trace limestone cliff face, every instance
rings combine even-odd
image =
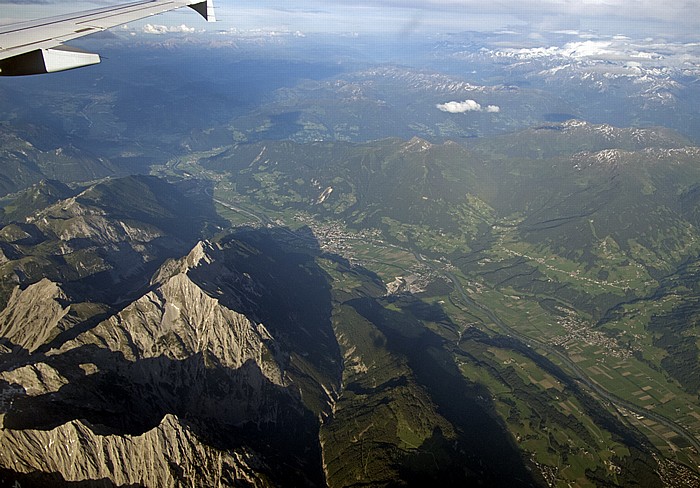
[[[229,308],[239,311],[244,310],[254,310],[257,300],[263,295],[264,291],[259,283],[255,282],[248,273],[238,271],[233,263],[227,262],[224,251],[217,244],[206,241],[200,241],[183,259],[167,261],[152,278],[152,284],[155,285],[164,283],[176,274],[185,274],[210,296],[215,298]]]
[[[63,376],[53,367],[43,362],[36,363],[24,366],[0,373],[0,378],[12,384],[22,385],[25,391],[28,396],[34,396],[56,392],[62,387],[68,384],[68,380]]]
[[[70,305],[65,307],[60,303],[67,298],[58,285],[46,279],[44,279],[22,290],[18,287],[15,288],[6,307],[0,314],[0,337],[6,338],[15,345],[20,346],[32,352],[67,328],[67,325],[64,320],[70,311]]]
[[[110,479],[115,485],[134,484],[151,487],[206,486],[230,486],[241,485],[257,487],[271,486],[263,475],[258,474],[263,466],[252,451],[244,448],[222,451],[206,445],[174,415],[166,415],[158,426],[138,436],[98,435],[87,425],[80,421],[72,421],[49,431],[0,429],[0,464],[19,473],[39,471],[49,473],[60,473],[66,481]]]
[[[45,233],[54,235],[63,241],[68,242],[74,239],[88,239],[92,242],[102,244],[129,241],[148,242],[164,235],[163,231],[152,225],[130,219],[116,219],[111,217],[106,210],[83,201],[81,196],[93,190],[89,189],[77,196],[68,198],[52,205],[32,217],[28,217],[27,221],[34,224]]]
[[[272,382],[279,385],[283,384],[282,373],[268,345],[274,340],[263,324],[255,324],[243,315],[227,308],[206,293],[187,276],[187,270],[206,257],[201,252],[201,242],[182,262],[180,272],[172,275],[161,284],[117,314],[62,346],[61,352],[91,344],[117,352],[121,352],[127,360],[134,361],[142,359],[164,357],[179,362],[200,353],[208,361],[212,361],[227,368],[238,369],[249,360],[255,362],[266,377]]]
[[[81,303],[73,301],[64,291],[60,285],[47,279],[43,279],[23,289],[15,287],[5,308],[0,314],[0,338],[9,341],[8,350],[22,348],[30,353],[36,352],[40,347],[47,347],[62,334],[70,330],[77,325],[106,312],[108,307],[101,304],[86,302]]]

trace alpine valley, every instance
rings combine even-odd
[[[80,41],[108,55],[104,63],[91,69],[0,82],[0,486],[329,486],[645,486],[700,486],[700,122],[700,52],[680,41],[570,38],[575,34],[553,33],[547,37],[468,33],[394,40],[339,36],[224,32],[151,38],[141,33],[127,60],[118,52],[135,39],[123,33]]]

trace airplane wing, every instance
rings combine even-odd
[[[0,26],[0,76],[14,76],[55,72],[100,63],[100,58],[98,54],[86,52],[73,47],[63,45],[64,42],[136,20],[186,6],[195,10],[208,21],[215,21],[213,0],[143,0],[130,3],[37,20]]]

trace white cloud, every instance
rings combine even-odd
[[[453,101],[442,104],[438,104],[437,108],[442,111],[452,113],[463,113],[473,111],[482,111],[482,108],[480,104],[473,100],[467,100],[462,102]]]
[[[641,41],[634,41],[621,36],[617,36],[602,40],[589,40],[567,43],[561,47],[555,46],[527,48],[510,48],[494,51],[497,56],[511,57],[523,59],[555,57],[569,58],[576,60],[626,62],[627,61],[643,61],[652,62],[658,65],[676,65],[684,61],[677,55],[682,54],[688,59],[698,59],[700,51],[687,44],[657,42],[652,39]]]
[[[168,33],[194,33],[196,29],[188,26],[184,24],[177,26],[169,26],[161,25],[147,24],[142,27],[142,32],[148,34],[156,34],[156,35]]]
[[[500,112],[500,107],[493,105],[489,105],[484,108],[477,102],[473,100],[467,100],[463,101],[452,101],[442,104],[435,105],[437,108],[443,112],[454,113],[479,112],[496,113]]]
[[[567,57],[577,58],[592,57],[605,57],[615,52],[611,42],[601,41],[594,41],[586,40],[588,41],[567,43],[561,50],[561,54]]]

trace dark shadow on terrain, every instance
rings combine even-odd
[[[5,347],[11,352],[4,354],[0,354],[0,371],[5,364],[14,362],[19,357],[24,357],[29,355],[29,351],[21,346],[16,344],[4,337],[0,337],[0,345]]]
[[[307,227],[294,231],[287,228],[257,229],[243,228],[221,241],[226,267],[240,275],[249,276],[257,289],[246,298],[246,291],[239,288],[231,289],[231,293],[218,297],[222,304],[245,315],[252,320],[263,324],[283,347],[281,353],[285,364],[289,364],[291,351],[311,364],[315,369],[338,385],[342,366],[340,352],[330,320],[332,311],[330,277],[315,263],[314,256],[321,253],[319,243]]]
[[[542,369],[556,378],[569,388],[581,403],[586,413],[594,419],[596,423],[618,437],[620,441],[630,446],[642,449],[648,444],[643,435],[637,431],[629,428],[624,425],[599,405],[598,401],[580,387],[578,383],[568,375],[558,366],[517,339],[505,336],[489,337],[482,333],[474,331],[470,334],[464,334],[463,340],[472,339],[502,349],[510,349],[530,359]]]
[[[432,436],[426,440],[414,451],[405,455],[399,468],[401,479],[408,481],[399,486],[423,487],[430,486],[450,487],[479,485],[483,482],[479,474],[475,473],[468,467],[461,462],[460,458],[463,454],[458,451],[453,442],[444,437],[440,428],[436,427],[433,431]],[[513,486],[518,486],[518,482],[513,481]],[[465,485],[465,481],[472,484]]]
[[[412,312],[417,311],[421,316],[430,311],[430,319],[442,318],[443,311],[439,314],[432,307],[426,308],[399,304],[401,311],[395,311],[385,308],[380,301],[369,298],[353,299],[347,303],[379,329],[387,339],[385,347],[396,354],[405,356],[418,382],[428,393],[437,407],[437,411],[455,426],[458,433],[457,445],[449,444],[437,430],[418,450],[400,461],[399,469],[410,486],[424,486],[427,481],[436,482],[441,486],[468,486],[473,485],[513,487],[538,485],[506,430],[493,414],[494,409],[489,392],[484,387],[468,382],[457,368],[446,340],[426,328]],[[432,458],[446,460],[437,469],[427,461]]]
[[[345,389],[357,395],[366,395],[386,392],[398,387],[404,387],[408,385],[408,379],[404,376],[400,376],[400,377],[392,379],[376,387],[368,388],[361,386],[359,383],[355,382],[346,385]]]
[[[9,241],[10,243],[25,246],[31,246],[40,244],[46,240],[46,236],[33,224],[21,222],[13,222],[12,225],[16,227],[20,231],[26,235],[19,239]],[[7,249],[11,254],[6,256],[10,259],[17,259],[19,254],[17,250],[4,243],[3,249]]]
[[[581,387],[579,383],[568,375],[558,366],[515,338],[503,336],[491,337],[473,328],[462,336],[463,344],[470,340],[505,350],[510,349],[530,359],[542,369],[556,378],[575,396],[585,412],[596,424],[611,433],[614,439],[627,446],[630,452],[628,456],[615,458],[615,463],[623,468],[617,479],[621,486],[637,485],[642,479],[644,486],[662,486],[658,474],[658,464],[651,454],[657,452],[642,433],[632,426],[624,424],[600,405],[599,401]],[[537,415],[555,422],[566,425],[591,446],[595,447],[598,443],[586,430],[584,426],[576,416],[563,417],[561,413],[546,403],[542,403],[542,399],[531,395],[526,391],[527,386],[514,372],[508,379],[497,372],[491,371],[497,377],[501,377],[501,381],[517,391],[520,398],[528,402],[529,407],[538,413]],[[600,486],[610,486],[610,481],[607,477],[608,473],[602,469],[601,473],[587,472],[586,476]],[[458,353],[471,356],[462,349]]]
[[[629,304],[661,302],[668,296],[681,292],[683,299],[679,304],[672,306],[670,310],[652,315],[646,329],[655,334],[654,345],[667,351],[667,356],[662,359],[661,366],[668,374],[678,381],[684,390],[693,395],[700,392],[700,351],[692,335],[688,335],[688,331],[694,328],[700,320],[700,274],[698,270],[698,256],[692,256],[683,260],[674,271],[665,275],[658,273],[655,277],[661,284],[648,295],[624,301],[609,309],[595,326],[603,329],[607,323],[620,319],[624,316],[625,306]],[[648,362],[651,367],[653,364],[638,354],[637,359]]]
[[[294,111],[290,112],[285,112],[274,115],[270,117],[272,126],[267,130],[265,132],[265,137],[276,140],[283,140],[288,139],[296,133],[304,129],[304,126],[299,122],[300,116],[303,114],[299,111]]]

